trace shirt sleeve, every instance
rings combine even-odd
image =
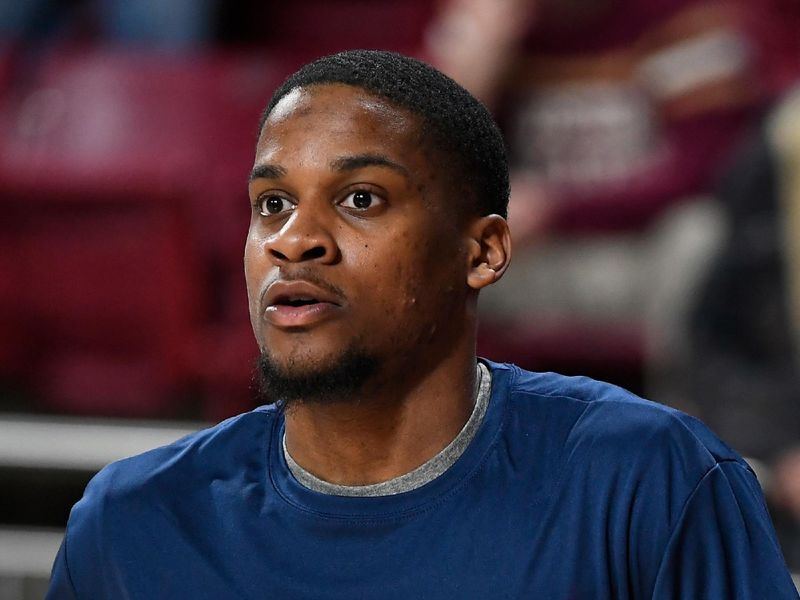
[[[743,465],[734,461],[719,462],[708,472],[693,491],[669,540],[654,586],[653,600],[697,598],[740,600],[761,599],[779,600],[798,599],[798,594],[789,574],[775,535],[759,485],[753,474]]]
[[[50,585],[45,600],[77,600],[77,595],[73,585],[67,561],[66,552],[66,535],[56,557],[51,574]]]

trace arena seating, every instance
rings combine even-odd
[[[45,408],[75,413],[134,415],[169,415],[178,412],[196,383],[209,350],[202,347],[203,330],[214,317],[215,284],[215,265],[239,260],[248,212],[244,182],[251,162],[257,118],[263,102],[288,68],[271,61],[221,54],[196,57],[169,57],[98,48],[60,48],[47,55],[23,87],[5,95],[0,121],[0,193],[4,214],[0,240],[6,249],[0,266],[15,273],[2,284],[1,305],[12,326],[0,335],[0,355],[17,357],[16,371],[36,389]]]

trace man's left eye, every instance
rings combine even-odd
[[[360,209],[362,210],[370,208],[382,202],[382,199],[377,195],[365,190],[359,190],[348,195],[340,204],[342,206],[348,208]]]

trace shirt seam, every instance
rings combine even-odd
[[[652,402],[652,409],[665,416],[671,423],[679,425],[701,447],[709,461],[713,463],[708,469],[712,469],[716,464],[727,462],[733,462],[742,466],[753,474],[752,469],[747,463],[734,457],[730,458],[716,458],[708,447],[684,421],[675,414]],[[626,404],[627,401],[615,398],[597,399],[585,399],[564,394],[552,393],[543,393],[532,391],[526,391],[523,395],[537,396],[552,399],[565,399],[574,401],[585,405],[584,409],[571,428],[564,441],[568,440],[574,430],[582,421],[593,405],[607,404]],[[623,391],[633,399],[638,398],[629,392]],[[639,398],[641,401],[648,403],[651,401]]]
[[[69,542],[70,532],[68,526],[65,531],[64,538],[64,559],[65,571],[67,576],[67,580],[70,587],[77,600],[78,596],[77,590],[71,571],[69,563]]]
[[[752,471],[746,465],[742,465],[741,462],[735,459],[723,459],[716,462],[702,475],[689,494],[683,504],[678,518],[672,528],[662,550],[662,554],[653,584],[652,592],[656,590],[661,579],[668,550],[671,546],[676,536],[681,529],[681,526],[694,498],[705,483],[715,471],[721,471],[721,465],[728,463],[732,463],[743,468],[752,475]],[[726,477],[723,471],[722,475]]]

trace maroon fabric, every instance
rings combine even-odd
[[[561,14],[557,7],[565,4],[557,0],[543,0],[535,25],[526,37],[525,46],[528,52],[557,55],[574,54],[588,54],[606,51],[611,48],[631,45],[656,25],[683,9],[706,0],[599,0],[588,2],[574,14]],[[582,16],[596,10],[593,16]]]
[[[555,2],[544,2],[536,22],[525,41],[523,53],[511,79],[502,117],[511,140],[511,155],[516,167],[543,170],[552,210],[550,223],[555,230],[583,232],[640,229],[648,224],[672,203],[713,191],[717,176],[744,135],[756,124],[764,108],[799,75],[800,50],[795,57],[791,49],[800,46],[793,23],[780,18],[791,13],[785,5],[780,15],[775,7],[789,0],[772,0],[767,4],[728,0],[610,0],[593,6],[597,11],[590,17],[558,14]],[[715,29],[714,25],[700,25],[685,16],[698,8],[718,12],[719,22],[745,46],[749,63],[737,74],[726,96],[707,102],[702,95],[710,92],[702,86],[675,100],[655,98],[637,78],[637,70],[644,59],[670,39],[675,43]],[[602,171],[595,180],[574,181],[549,175],[556,169],[585,173],[583,162],[594,153],[596,162],[608,161],[615,152],[630,163],[624,176],[605,176]],[[615,130],[613,125],[603,124],[599,106],[624,116]],[[541,128],[560,120],[562,124],[546,138]],[[522,128],[520,118],[534,124],[529,134]],[[551,94],[550,99],[532,101],[532,94]],[[636,166],[634,159],[650,157],[652,162]],[[610,92],[590,87],[598,83],[608,84]],[[677,105],[687,100],[696,106],[688,110]],[[635,137],[633,123],[642,128],[640,139]],[[583,109],[569,109],[571,102],[583,103]],[[635,156],[637,142],[643,145],[639,155]],[[544,108],[531,102],[550,102]]]
[[[106,48],[60,48],[50,53],[20,87],[0,99],[0,201],[3,209],[0,269],[12,275],[0,285],[0,306],[9,325],[0,329],[0,357],[10,356],[3,369],[23,378],[41,395],[44,408],[70,412],[146,416],[176,414],[203,376],[204,363],[215,361],[216,342],[205,333],[219,317],[218,298],[227,296],[224,286],[244,284],[223,274],[241,264],[241,246],[250,212],[246,189],[259,115],[271,92],[294,65],[254,55],[167,56]],[[246,320],[246,303],[237,307]]]

